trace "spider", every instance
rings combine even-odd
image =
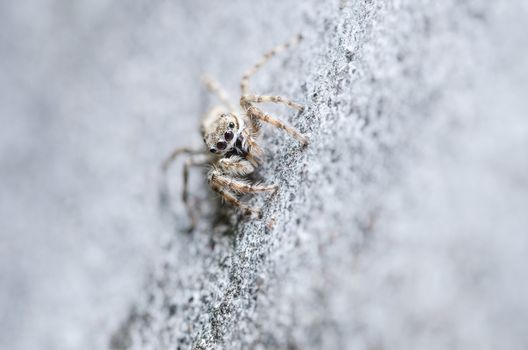
[[[211,167],[207,176],[208,182],[213,191],[217,192],[225,201],[240,209],[244,214],[261,218],[262,214],[261,209],[249,206],[238,199],[237,195],[268,192],[275,193],[278,189],[278,185],[267,185],[251,183],[246,179],[262,162],[263,150],[256,140],[260,134],[263,122],[283,130],[298,141],[304,149],[308,144],[307,138],[294,128],[271,116],[254,105],[269,102],[283,104],[299,112],[303,112],[303,106],[280,96],[253,95],[248,93],[249,79],[267,62],[275,55],[295,45],[302,39],[301,35],[297,35],[291,40],[267,52],[253,67],[246,71],[241,80],[241,92],[240,105],[242,113],[238,112],[230,102],[225,90],[217,83],[208,77],[203,79],[208,90],[217,95],[221,102],[204,115],[201,125],[201,132],[206,149],[196,150],[185,147],[175,149],[165,160],[162,164],[162,169],[165,173],[179,154],[187,154],[192,156],[184,162],[183,175],[183,185],[182,198],[191,221],[191,230],[196,226],[197,220],[188,196],[188,180],[190,167],[210,163]]]

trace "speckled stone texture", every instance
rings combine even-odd
[[[528,252],[528,176],[526,100],[521,97],[527,90],[526,36],[508,28],[526,17],[526,4],[514,3],[403,1],[350,1],[339,4],[330,2],[296,9],[285,5],[283,11],[296,13],[297,21],[277,26],[289,28],[261,42],[275,31],[258,20],[241,17],[253,12],[257,19],[271,17],[272,9],[248,10],[255,5],[226,4],[208,15],[219,20],[236,14],[240,32],[229,38],[246,37],[249,26],[260,28],[254,43],[245,48],[241,43],[203,51],[217,62],[203,69],[219,69],[222,78],[232,85],[240,75],[272,41],[278,43],[293,31],[301,31],[306,38],[299,48],[281,56],[252,81],[253,91],[290,96],[306,105],[306,111],[298,115],[285,110],[273,109],[310,137],[310,147],[304,151],[282,132],[268,131],[264,140],[267,156],[261,173],[266,182],[280,184],[280,193],[270,200],[254,199],[251,203],[266,206],[263,221],[239,220],[227,231],[212,230],[212,217],[204,216],[197,232],[184,234],[177,224],[143,294],[121,331],[113,338],[115,347],[133,348],[256,349],[390,349],[502,348],[521,349],[527,345],[528,287],[524,258]],[[227,58],[244,50],[244,63],[232,62]]]
[[[130,1],[125,4],[102,0],[70,3],[50,0],[31,5],[0,5],[1,27],[7,35],[3,67],[9,80],[0,86],[7,102],[1,135],[0,205],[5,246],[0,248],[0,281],[7,286],[0,296],[0,321],[0,347],[14,349],[352,349],[526,349],[528,345],[528,155],[528,4],[525,0],[251,1]],[[200,147],[199,116],[216,102],[200,85],[200,74],[207,73],[219,80],[237,102],[240,77],[265,51],[301,32],[305,38],[297,48],[279,55],[251,80],[251,92],[286,96],[307,106],[300,115],[280,106],[265,106],[266,110],[300,129],[311,141],[305,150],[279,130],[267,127],[262,140],[267,155],[259,174],[263,181],[280,185],[277,195],[248,198],[250,204],[264,207],[263,220],[249,220],[218,206],[199,168],[190,173],[191,194],[201,212],[198,228],[190,235],[186,230],[189,222],[180,199],[182,158],[163,179],[158,165],[174,146]]]

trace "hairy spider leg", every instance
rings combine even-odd
[[[170,154],[163,162],[161,168],[165,173],[179,155],[184,154],[196,155],[197,154],[203,154],[204,152],[203,150],[199,150],[193,149],[186,147],[181,147],[174,149]]]
[[[243,210],[244,214],[249,215],[254,214],[261,219],[262,215],[260,209],[254,208],[246,205],[239,201],[234,195],[234,194],[229,191],[213,181],[211,184],[212,189],[220,195],[223,199],[232,205],[239,208]]]
[[[270,102],[279,104],[283,104],[291,108],[299,111],[303,111],[304,107],[301,105],[295,102],[280,96],[255,95],[243,95],[240,102],[242,106],[248,106],[252,103],[265,103]]]
[[[190,230],[192,230],[197,226],[196,210],[192,206],[189,200],[188,183],[189,175],[189,171],[192,166],[198,166],[207,164],[208,160],[206,157],[203,157],[198,159],[194,157],[186,160],[184,164],[183,171],[183,181],[182,196],[182,200],[186,208],[187,213],[191,221],[191,226]]]
[[[276,47],[264,54],[258,62],[252,67],[246,71],[241,80],[241,85],[240,83],[242,95],[247,95],[248,93],[249,79],[266,63],[273,57],[277,54],[284,51],[293,46],[297,44],[302,40],[302,36],[299,34],[293,38],[289,41],[283,44]]]
[[[289,134],[294,138],[300,142],[303,147],[308,146],[308,139],[294,128],[289,126],[283,122],[263,112],[259,109],[254,106],[250,106],[247,111],[247,113],[249,116],[265,122],[275,127],[283,130]]]
[[[203,77],[202,75],[202,80],[206,87],[208,91],[209,91],[217,96],[224,105],[226,107],[227,107],[230,112],[234,113],[236,109],[235,108],[231,103],[228,95],[225,89],[215,80],[208,76],[204,75]]]

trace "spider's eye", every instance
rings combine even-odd
[[[216,149],[215,148],[211,148],[210,151],[212,153],[216,153]]]
[[[226,133],[225,131],[224,137],[226,141],[230,141],[232,140],[234,136],[232,131],[227,131]]]
[[[216,146],[219,150],[223,150],[227,147],[227,143],[225,141],[221,141],[217,143]]]
[[[232,122],[230,122],[228,126],[230,127],[228,128],[234,128],[235,124]]]

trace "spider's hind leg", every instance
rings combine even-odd
[[[207,163],[206,154],[201,150],[196,150],[184,147],[174,149],[161,165],[161,167],[164,177],[169,168],[179,155],[186,154],[192,156],[185,161],[183,169],[183,179],[182,200],[185,206],[188,215],[191,221],[191,226],[189,231],[192,231],[196,225],[197,221],[195,211],[189,200],[188,191],[188,185],[189,171],[190,167]],[[162,187],[160,190],[160,202],[164,207],[168,202],[168,187],[165,179],[162,183]],[[201,157],[196,156],[201,154]]]
[[[182,200],[186,208],[187,213],[191,221],[191,225],[188,231],[193,231],[197,224],[196,208],[193,207],[189,199],[188,190],[188,185],[189,171],[191,166],[196,166],[203,165],[207,163],[207,159],[205,157],[201,159],[191,158],[186,161],[184,165],[183,172],[183,179]]]
[[[198,150],[192,149],[185,147],[181,147],[173,150],[167,158],[162,162],[161,167],[162,171],[165,173],[179,155],[184,154],[195,155],[204,153],[203,150]]]

